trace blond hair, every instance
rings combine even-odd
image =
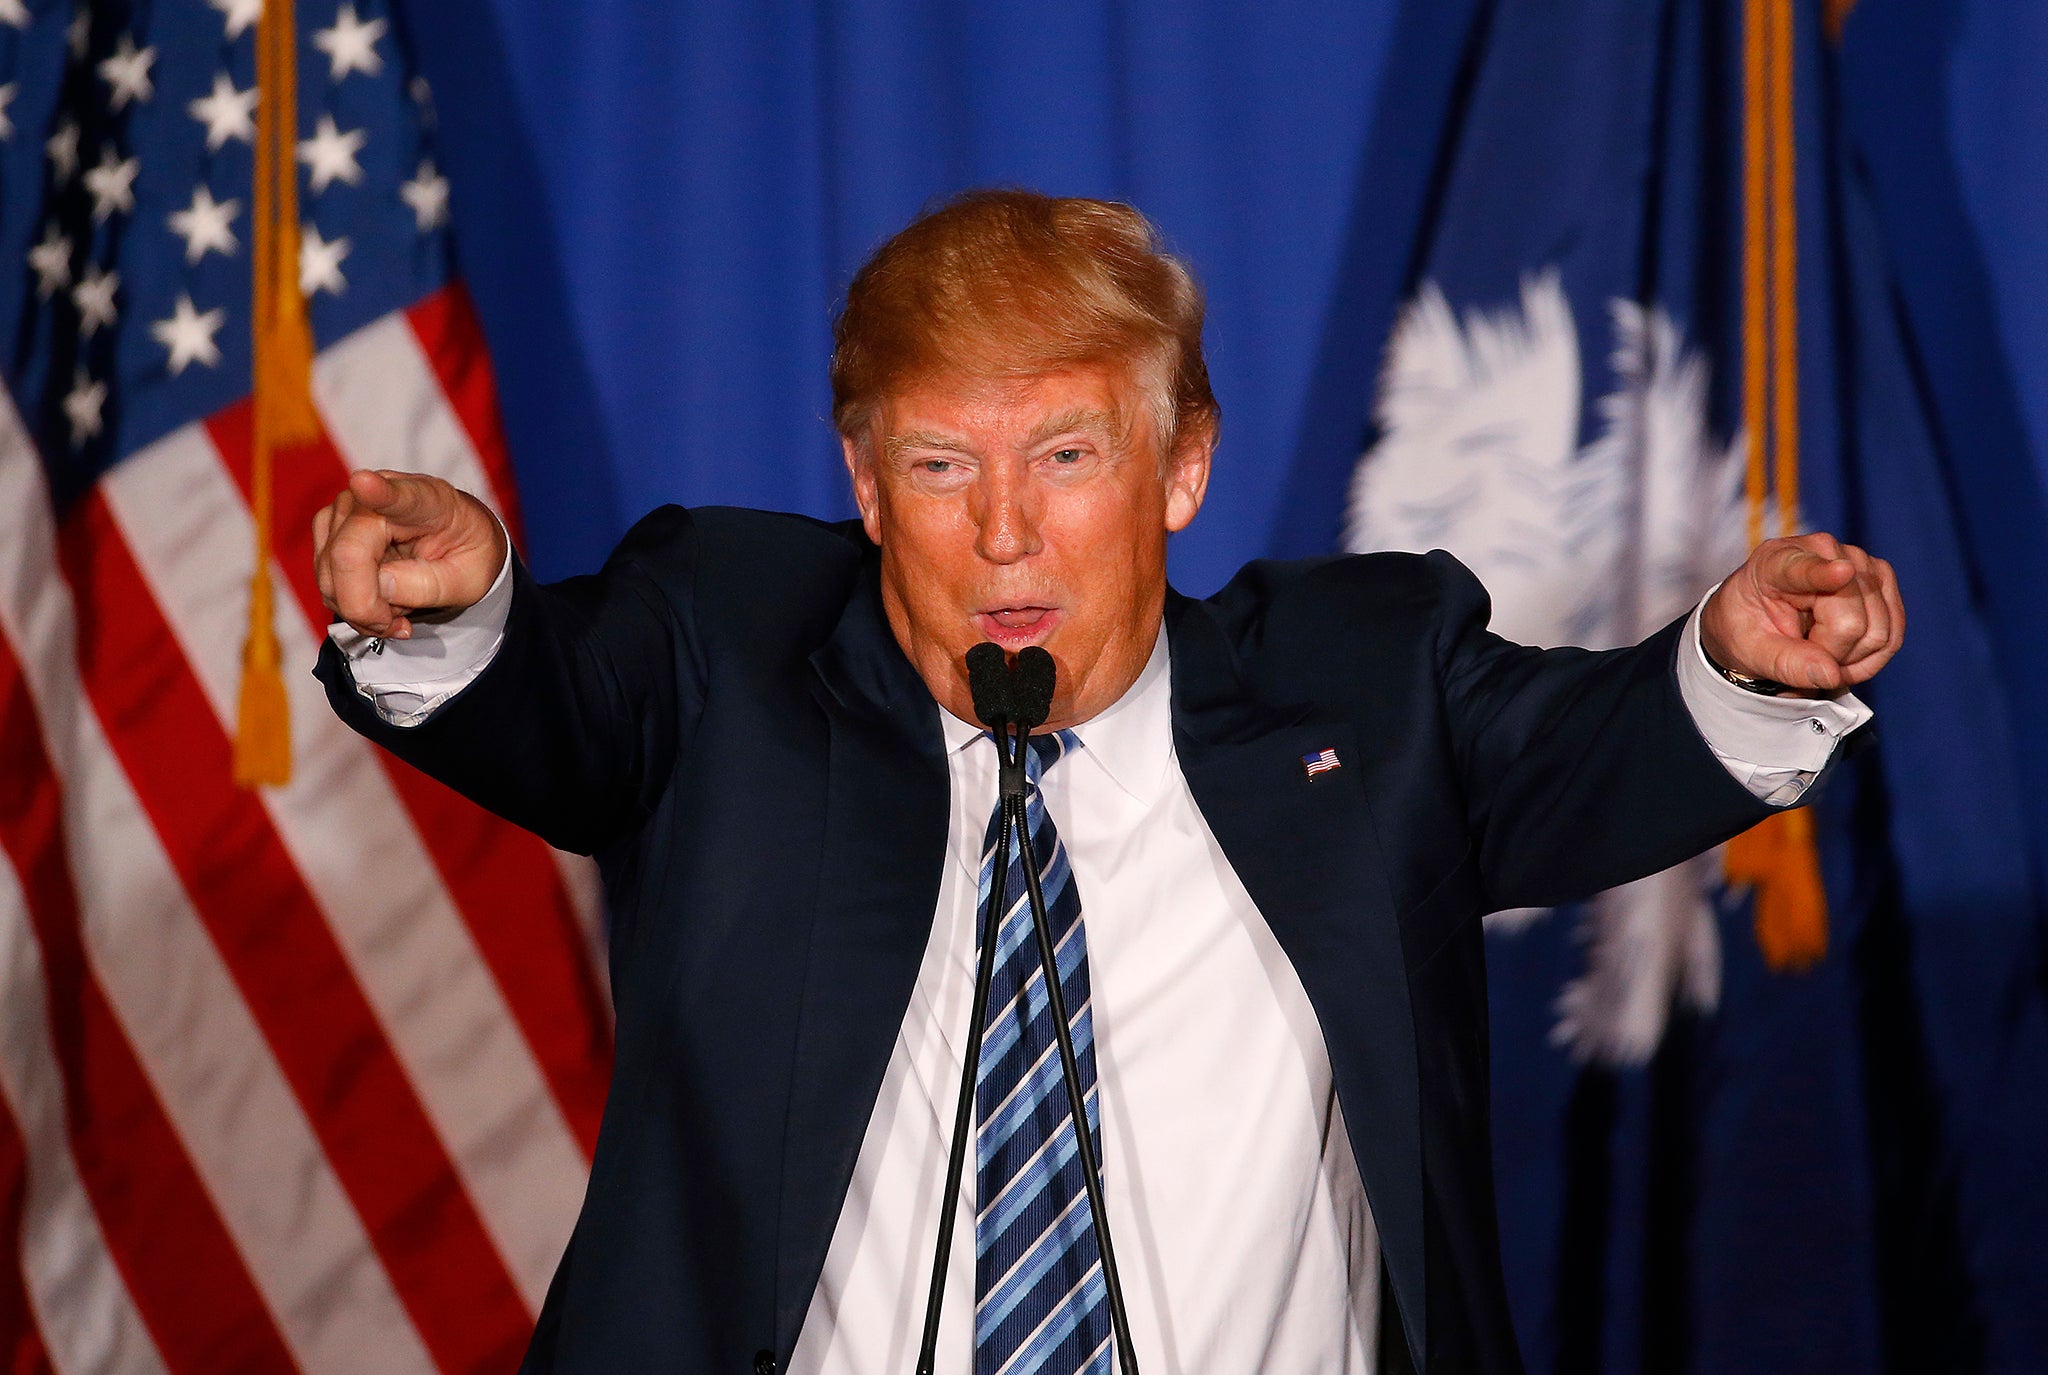
[[[1185,264],[1163,250],[1158,232],[1140,212],[1120,203],[1005,189],[968,192],[921,216],[882,245],[856,273],[835,326],[831,372],[834,424],[841,434],[862,447],[878,400],[939,376],[1002,381],[1080,365],[1124,364],[1149,394],[1164,458],[1183,437],[1199,434],[1212,441],[1219,416],[1201,347],[1204,306],[1201,290]]]

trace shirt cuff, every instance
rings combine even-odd
[[[1847,691],[1833,698],[1766,696],[1737,687],[1715,670],[1705,655],[1699,628],[1705,597],[1690,615],[1684,636],[1687,645],[1676,658],[1681,697],[1708,746],[1732,776],[1760,800],[1782,807],[1796,802],[1827,763],[1841,739],[1871,719],[1871,709]]]
[[[389,724],[404,727],[419,725],[477,678],[493,660],[502,642],[512,598],[511,553],[508,539],[506,555],[489,591],[473,605],[454,612],[431,612],[412,616],[412,636],[402,641],[361,634],[342,621],[329,625],[328,635],[346,659],[357,690]]]

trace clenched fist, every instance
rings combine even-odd
[[[327,609],[362,633],[398,640],[411,637],[413,613],[428,610],[460,610],[480,600],[489,590],[507,554],[507,539],[497,519],[478,499],[431,475],[364,470],[351,474],[348,487],[313,522],[317,584]]]
[[[1708,656],[1722,667],[1811,695],[1829,694],[1867,682],[1893,657],[1904,639],[1905,615],[1896,578],[1889,563],[1823,533],[1762,542],[1744,565],[1724,581],[1702,611],[1701,638]]]

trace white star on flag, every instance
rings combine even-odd
[[[0,22],[17,29],[27,29],[32,19],[22,0],[0,0]]]
[[[210,6],[223,13],[226,40],[234,41],[260,18],[263,6],[262,0],[209,0]]]
[[[80,129],[75,120],[66,119],[44,144],[56,180],[62,185],[77,173]]]
[[[448,219],[449,185],[445,177],[438,173],[431,160],[423,160],[415,178],[400,185],[400,196],[415,213],[418,231],[423,233],[445,225]]]
[[[212,92],[188,103],[188,113],[207,128],[207,147],[210,152],[220,150],[230,138],[252,144],[255,131],[253,117],[259,91],[253,86],[245,91],[237,91],[228,73],[224,71],[215,75]]]
[[[47,226],[43,240],[30,248],[27,255],[29,264],[38,276],[38,297],[48,299],[58,290],[70,284],[71,276],[70,260],[72,251],[71,242],[60,233],[57,225],[53,222]]]
[[[110,103],[113,110],[120,112],[131,100],[146,103],[153,97],[154,89],[150,71],[158,53],[153,46],[137,50],[130,34],[122,33],[114,53],[100,62],[98,72],[110,87]]]
[[[351,242],[345,235],[330,242],[323,239],[317,227],[309,224],[301,228],[300,269],[300,286],[302,294],[309,299],[322,290],[338,296],[345,291],[347,284],[339,265],[351,252]]]
[[[80,315],[80,335],[85,338],[91,338],[100,327],[113,325],[119,315],[114,299],[121,279],[118,271],[103,271],[97,264],[88,267],[84,276],[72,290],[72,300]]]
[[[340,6],[335,25],[313,35],[313,44],[330,57],[330,80],[339,82],[353,70],[374,76],[381,70],[382,61],[374,45],[387,29],[387,20],[380,18],[366,22],[358,19],[353,3],[344,3]]]
[[[91,21],[89,9],[81,8],[76,12],[72,21],[67,27],[66,36],[67,46],[72,59],[84,59],[90,45]]]
[[[216,203],[209,188],[202,184],[195,188],[190,208],[171,213],[167,218],[170,229],[185,240],[187,264],[198,263],[210,249],[231,257],[239,245],[230,224],[239,210],[239,200],[233,199]]]
[[[115,211],[128,212],[134,208],[133,184],[139,172],[139,158],[119,159],[115,150],[110,147],[104,151],[99,165],[86,171],[84,178],[86,187],[94,198],[93,218],[96,223],[104,223]]]
[[[0,86],[0,142],[10,141],[14,131],[14,126],[7,112],[9,106],[18,94],[18,83],[10,82]]]
[[[356,157],[368,139],[364,130],[339,131],[331,114],[320,115],[313,138],[299,142],[298,159],[310,169],[311,191],[317,195],[338,179],[353,186],[361,182],[364,173]]]
[[[100,434],[103,428],[102,409],[108,392],[105,382],[93,380],[83,368],[79,368],[74,374],[74,387],[63,399],[63,408],[71,427],[73,447],[81,446],[84,441]]]
[[[197,311],[188,294],[181,293],[175,305],[173,317],[152,323],[151,334],[169,353],[167,368],[171,375],[177,376],[194,361],[208,367],[218,366],[221,355],[213,337],[225,322],[225,310],[217,307],[202,313]]]

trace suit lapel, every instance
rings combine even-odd
[[[871,555],[840,622],[813,658],[813,694],[827,718],[830,738],[821,877],[804,968],[782,1175],[776,1304],[777,1350],[791,1350],[813,1294],[928,940],[946,852],[950,788],[936,704],[900,650],[886,622]]]
[[[1310,708],[1274,709],[1255,700],[1241,680],[1230,643],[1203,607],[1175,594],[1168,605],[1176,751],[1198,808],[1299,975],[1322,1028],[1350,1138],[1414,1350],[1423,1351],[1425,1296],[1422,1164],[1417,1056],[1403,950],[1366,784],[1365,766],[1350,722],[1320,717]],[[1310,773],[1304,759],[1327,750],[1338,766]]]

